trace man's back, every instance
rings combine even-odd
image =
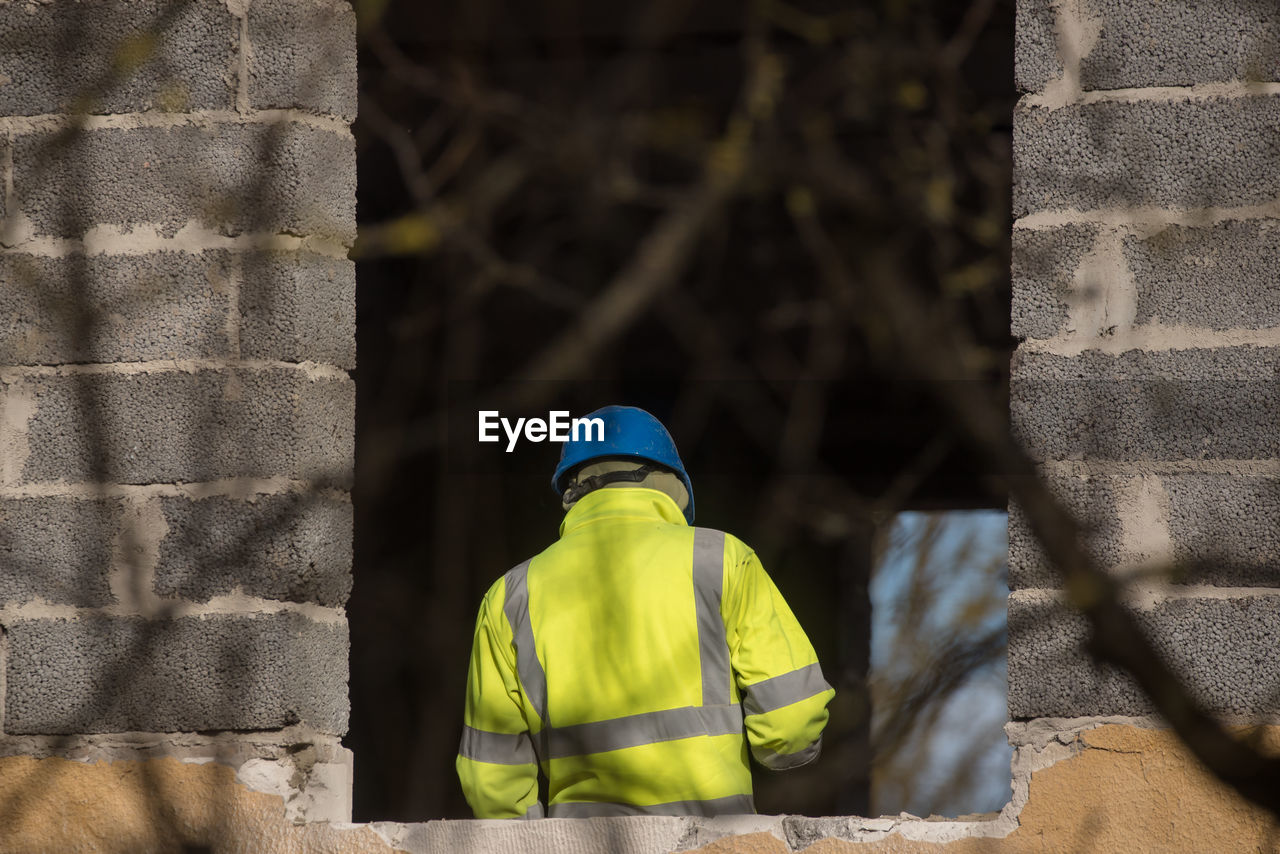
[[[664,496],[649,490],[601,490],[569,514],[560,539],[535,558],[529,568],[530,615],[537,630],[537,644],[548,677],[549,703],[557,727],[653,711],[701,704],[697,625],[694,619],[693,544],[695,529],[658,518],[663,506],[655,506],[653,514],[638,515],[637,503],[660,505]]]
[[[495,583],[480,610],[468,690],[467,722],[457,768],[469,801],[479,817],[536,816],[536,760],[548,777],[551,816],[630,814],[717,814],[753,812],[747,749],[770,767],[790,767],[813,759],[832,692],[822,679],[811,645],[751,551],[737,539],[717,531],[689,527],[672,498],[652,488],[597,489],[577,503],[564,519],[560,540]]]

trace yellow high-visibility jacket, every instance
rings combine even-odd
[[[467,801],[478,818],[533,818],[545,815],[538,798],[538,766],[547,779],[551,817],[645,814],[705,815],[754,813],[747,749],[766,767],[785,770],[816,759],[833,689],[824,680],[812,646],[753,551],[735,537],[719,531],[688,526],[674,501],[660,490],[629,488],[601,488],[585,496],[566,513],[557,543],[507,573],[490,588],[479,611],[470,665],[463,732],[456,766]]]

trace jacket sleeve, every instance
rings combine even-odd
[[[521,694],[516,671],[512,632],[503,612],[504,584],[501,578],[486,595],[477,620],[469,668],[463,731],[455,767],[466,799],[477,818],[540,818],[544,814],[538,799],[538,765],[529,729],[520,701]]]
[[[746,729],[753,757],[764,766],[777,770],[799,767],[816,759],[820,753],[821,735],[829,717],[826,707],[835,692],[824,679],[812,644],[752,550],[732,540],[726,549],[726,593],[724,605],[732,665],[742,701]]]

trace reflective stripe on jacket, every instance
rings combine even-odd
[[[582,498],[565,516],[559,541],[497,580],[484,598],[476,625],[457,768],[466,798],[478,818],[539,818],[537,766],[548,776],[551,817],[642,814],[708,815],[754,813],[747,749],[768,768],[783,769],[804,764],[817,756],[832,690],[823,678],[810,642],[750,548],[725,532],[688,526],[676,504],[665,493],[645,488],[602,488]]]

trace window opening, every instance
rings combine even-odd
[[[1002,730],[1007,718],[1007,512],[994,510],[899,512],[886,529],[871,583],[872,627],[870,680],[873,710],[872,814],[958,815],[997,812],[1009,799],[1011,749]]]
[[[697,489],[700,522],[736,533],[757,550],[812,638],[832,682],[864,688],[869,650],[870,509],[907,506],[971,507],[998,504],[926,392],[892,375],[899,361],[849,283],[911,284],[930,305],[947,304],[975,335],[993,387],[1003,385],[1009,350],[1009,117],[1013,104],[1012,1],[998,0],[980,22],[959,5],[932,0],[915,15],[820,1],[792,15],[787,4],[702,3],[667,21],[662,4],[390,3],[361,8],[361,108],[355,131],[359,161],[358,336],[355,587],[348,609],[351,629],[351,730],[345,742],[357,755],[356,820],[469,818],[454,772],[472,620],[487,583],[548,544],[561,513],[549,490],[547,444],[476,445],[476,415],[501,391],[537,401],[497,407],[513,418],[627,401],[669,419]],[[845,753],[829,753],[842,778],[778,784],[809,804],[785,809],[762,797],[761,810],[816,815],[867,814],[867,711],[850,707]],[[622,319],[580,330],[587,308],[631,267],[638,246],[690,247],[681,262]],[[732,147],[745,140],[756,154],[738,193],[714,202],[714,215],[675,216],[706,168],[736,168]],[[571,383],[513,384],[563,337],[572,354]],[[647,239],[667,222],[697,222],[696,237],[666,243]],[[937,44],[958,34],[947,68],[939,74]],[[816,804],[834,791],[845,799],[835,813]],[[739,111],[763,129],[740,135]]]

